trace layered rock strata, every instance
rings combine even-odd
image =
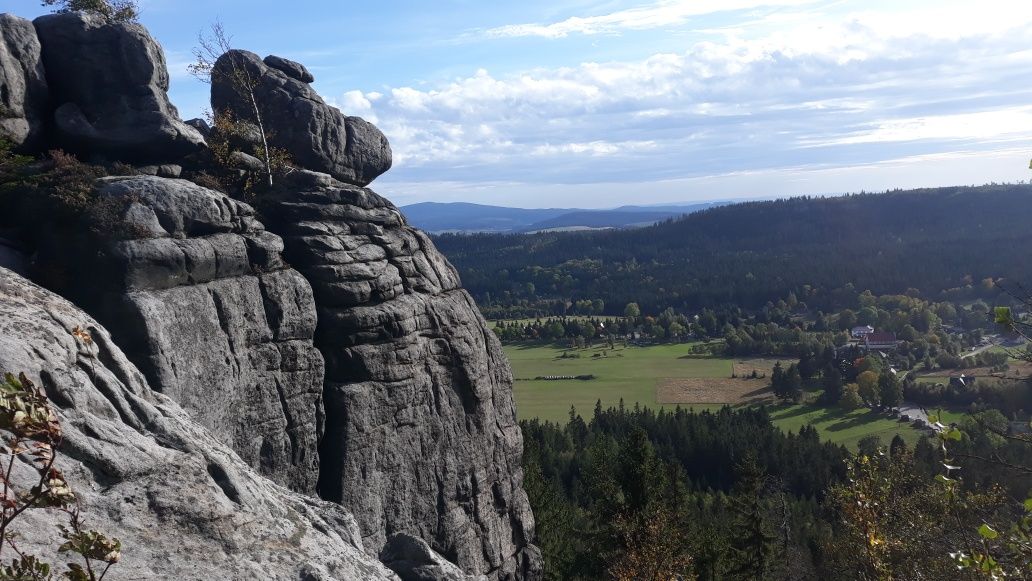
[[[356,515],[367,547],[380,547],[394,533],[406,533],[427,541],[431,547],[468,573],[486,574],[496,578],[536,578],[540,573],[540,558],[532,540],[533,518],[522,484],[522,438],[513,403],[511,371],[495,336],[487,327],[470,296],[460,288],[457,274],[424,234],[407,226],[398,209],[373,191],[337,181],[327,175],[301,171],[279,193],[264,214],[275,217],[269,227],[284,237],[286,259],[312,283],[318,314],[316,343],[327,361],[326,390],[327,429],[321,450],[320,491],[324,498],[338,500]]]
[[[244,460],[275,481],[299,491],[314,493],[319,471],[317,444],[324,428],[322,399],[323,361],[312,340],[316,323],[315,306],[308,281],[282,261],[280,238],[264,230],[250,206],[184,180],[141,176],[102,179],[96,186],[98,197],[121,211],[109,227],[120,230],[128,238],[111,242],[104,248],[81,248],[71,239],[56,238],[38,253],[36,268],[62,269],[69,280],[89,282],[71,285],[68,292],[106,324],[132,361],[143,371],[152,388],[176,400],[201,423],[231,446]]]

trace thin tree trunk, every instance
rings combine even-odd
[[[267,182],[269,187],[273,187],[273,178],[271,164],[271,158],[266,133],[253,90],[249,89],[248,93],[254,112],[258,127],[259,128],[263,144],[264,163],[267,177]]]

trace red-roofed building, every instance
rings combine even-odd
[[[865,347],[869,350],[896,349],[898,343],[895,333],[879,332],[875,332],[865,336],[864,341]]]

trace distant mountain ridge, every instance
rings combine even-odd
[[[423,202],[400,207],[411,225],[433,233],[460,232],[490,232],[494,233],[623,228],[646,226],[670,218],[692,213],[727,203],[714,201],[679,205],[647,206],[627,205],[612,209],[595,210],[591,209],[563,208],[528,209],[460,202],[447,203],[435,202]]]

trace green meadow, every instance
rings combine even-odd
[[[504,349],[510,360],[515,378],[514,391],[520,418],[566,422],[571,405],[584,417],[589,418],[597,400],[601,400],[603,407],[616,407],[622,399],[626,407],[633,407],[636,403],[653,408],[668,407],[657,404],[657,387],[661,380],[712,378],[715,383],[725,382],[731,375],[733,365],[740,366],[741,360],[690,354],[692,343],[609,349],[598,347],[578,350],[536,345],[507,345]],[[796,433],[803,425],[811,424],[827,439],[853,448],[864,436],[877,435],[886,445],[896,433],[912,444],[921,433],[907,424],[864,409],[849,412],[810,404],[772,405],[769,410],[776,425]],[[730,396],[725,401],[685,404],[680,406],[697,410],[718,408],[722,405],[750,405]],[[593,380],[534,380],[540,376],[572,376],[595,375]],[[563,358],[563,353],[580,356]]]
[[[516,380],[514,387],[520,415],[524,418],[538,418],[554,421],[566,421],[571,404],[583,415],[590,415],[598,399],[604,407],[617,406],[622,398],[628,407],[638,403],[644,406],[656,407],[656,379],[676,377],[730,377],[732,361],[718,358],[690,356],[691,343],[608,349],[595,348],[578,350],[539,346],[506,346],[505,351],[510,360]],[[588,381],[571,380],[553,381],[532,379],[539,376],[572,375],[595,375],[596,379]],[[560,358],[563,353],[580,356],[577,358]]]

